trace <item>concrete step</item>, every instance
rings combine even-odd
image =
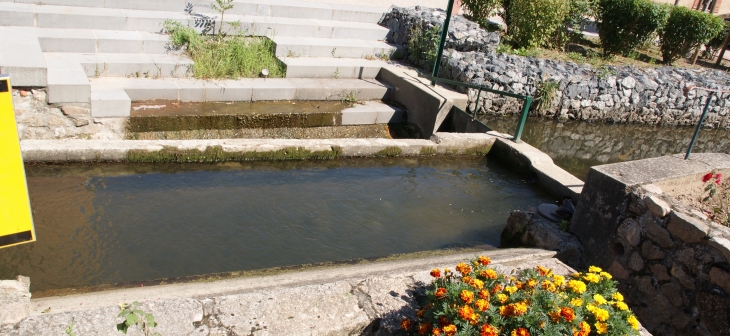
[[[404,121],[405,112],[403,109],[380,102],[371,101],[361,104],[357,104],[351,108],[346,109],[342,111],[342,120],[341,125],[357,125],[380,124],[399,123]]]
[[[282,60],[287,66],[286,78],[343,78],[372,79],[376,77],[382,67],[387,66],[387,62],[376,60],[370,60],[358,58],[303,58],[283,57]]]
[[[276,43],[276,55],[279,57],[322,57],[326,58],[330,57],[351,58],[389,58],[397,48],[381,41],[371,41],[354,39],[300,38],[280,36],[275,36],[271,39]]]
[[[383,14],[383,9],[374,7],[316,3],[293,0],[236,0],[232,9],[228,10],[225,14],[297,18],[342,21],[377,23]],[[118,9],[182,12],[190,2],[193,6],[194,12],[203,13],[218,14],[209,6],[215,1],[201,0],[157,0],[153,1],[143,0],[0,0],[0,2],[8,2],[43,5],[69,6]]]
[[[57,103],[89,103],[91,92],[91,87],[86,72],[81,64],[75,60],[60,57],[56,57],[52,54],[44,54],[46,62],[48,66],[47,78],[48,82],[48,103],[54,104]]]
[[[81,53],[121,53],[132,54],[136,53],[163,54],[168,51],[169,35],[163,34],[135,31],[94,30],[82,29],[24,27],[13,27],[5,29],[14,29],[37,37],[43,51],[48,52]]]
[[[185,102],[226,101],[266,101],[289,100],[381,100],[387,97],[389,90],[387,86],[375,80],[337,79],[252,79],[207,81],[192,79],[184,79],[112,78],[91,78],[91,101],[92,117],[129,117],[131,101],[167,100]],[[125,98],[119,90],[124,90]]]
[[[173,12],[125,9],[41,5],[0,2],[0,26],[19,26],[45,28],[57,28],[132,31],[161,32],[163,21],[174,20],[191,27],[195,26],[195,18],[183,12]],[[227,14],[225,18],[224,30],[233,33],[240,31],[257,36],[280,36],[334,38],[354,38],[368,40],[383,40],[389,30],[374,23],[292,18]],[[239,26],[233,29],[228,22],[240,22]],[[215,19],[216,26],[220,25],[220,19]]]
[[[193,61],[184,55],[168,54],[133,54],[111,53],[44,53],[47,59],[52,58],[80,64],[88,77],[131,77],[154,78],[184,78],[192,75]]]
[[[32,86],[41,87],[47,85],[47,65],[37,38],[30,34],[0,27],[0,69],[0,73],[10,74],[12,86]]]

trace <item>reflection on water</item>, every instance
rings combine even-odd
[[[320,162],[234,163],[215,165],[113,165],[26,166],[38,242],[0,251],[0,278],[11,278],[18,274],[31,276],[33,291],[184,276],[380,256],[464,245],[487,244],[497,245],[509,211],[552,200],[543,192],[515,176],[508,170],[483,158],[423,158],[419,159],[346,159]]]
[[[555,163],[584,181],[591,166],[617,162],[629,161],[675,154],[682,154],[686,152],[694,132],[694,127],[656,127],[632,124],[589,123],[576,121],[563,123],[536,118],[528,118],[522,138],[526,142],[551,156]],[[707,152],[724,153],[730,152],[730,130],[720,129],[702,129],[692,152],[699,153]],[[503,133],[514,134],[517,123],[517,117],[483,116],[479,119],[491,128]]]

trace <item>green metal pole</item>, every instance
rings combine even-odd
[[[695,143],[705,118],[710,106],[710,104],[714,96],[710,95],[711,96],[708,96],[706,105],[698,123],[692,139],[689,146],[685,156],[685,160],[688,160],[693,149],[693,147]]]
[[[438,77],[439,70],[445,44],[448,34],[448,30],[452,13],[453,6],[454,4],[454,0],[449,0],[448,6],[446,12],[446,18],[442,27],[441,37],[440,40],[436,58],[434,64],[432,75],[434,78]],[[431,85],[435,86],[436,82],[435,80],[432,80]]]
[[[526,97],[525,100],[522,113],[520,117],[520,118],[514,138],[514,142],[520,142],[520,139],[523,132],[524,128],[529,112],[530,107],[532,102],[532,97]]]

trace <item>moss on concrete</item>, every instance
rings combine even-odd
[[[400,147],[399,147],[391,146],[393,147],[388,147],[374,154],[373,156],[378,157],[396,157],[401,155],[403,151]]]
[[[492,145],[480,145],[482,146],[477,146],[465,149],[465,154],[468,155],[477,155],[484,156],[488,155],[492,148]]]
[[[429,146],[423,146],[420,151],[420,155],[426,156],[431,155],[435,155],[437,154],[437,150],[435,147]]]
[[[203,151],[196,149],[188,149],[184,150],[173,147],[164,147],[161,151],[129,150],[127,157],[128,162],[143,163],[176,163],[199,162],[213,163],[218,162],[241,161],[281,161],[285,160],[332,159],[339,157],[343,149],[334,145],[330,151],[312,151],[299,147],[285,148],[277,151],[259,152],[225,152],[221,146],[208,147]]]

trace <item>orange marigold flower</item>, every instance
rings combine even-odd
[[[568,323],[572,323],[576,316],[575,312],[572,308],[568,307],[563,307],[560,312],[560,314]]]
[[[438,322],[441,327],[444,327],[452,323],[444,316],[440,316],[438,319]]]
[[[526,284],[529,288],[535,288],[537,285],[537,281],[534,279],[529,279]]]
[[[426,308],[422,308],[424,309],[420,309],[417,313],[417,315],[419,318],[423,317],[424,313],[425,315]]]
[[[503,287],[499,284],[495,284],[492,289],[491,292],[493,294],[495,294],[503,289]]]
[[[550,272],[550,270],[542,266],[537,266],[536,269],[540,274],[542,276],[547,276]]]
[[[508,301],[508,296],[504,294],[500,293],[501,294],[497,294],[497,299],[500,303],[504,304],[505,303]]]
[[[418,334],[420,335],[424,335],[428,334],[429,331],[431,331],[432,327],[431,323],[427,322],[425,323],[423,323],[419,324],[418,329]]]
[[[464,276],[470,273],[471,273],[471,267],[465,263],[462,262],[462,263],[457,264],[456,269],[456,270]]]
[[[520,316],[526,313],[528,309],[527,303],[523,301],[523,302],[514,303],[503,306],[499,308],[500,315],[507,317],[515,316]]]
[[[460,297],[463,302],[467,304],[469,304],[473,302],[474,298],[474,293],[470,291],[466,290],[462,290],[460,294]]]
[[[487,310],[490,306],[489,301],[488,301],[484,299],[478,299],[475,303],[475,305],[478,310],[483,312]]]
[[[498,278],[498,276],[497,272],[493,269],[486,269],[488,270],[483,270],[479,272],[479,276],[485,279],[488,279],[493,280]]]
[[[433,269],[430,273],[431,276],[435,278],[439,278],[441,275],[440,270],[438,269]]]
[[[491,262],[490,258],[489,258],[485,256],[479,256],[477,260],[480,265],[486,266],[490,264]]]
[[[472,281],[473,281],[472,277],[468,276],[463,276],[462,278],[462,282],[467,284],[471,285]]]
[[[477,289],[482,289],[484,286],[484,282],[481,280],[477,279],[473,279],[470,284],[473,287]]]
[[[439,299],[447,296],[447,290],[444,288],[437,288],[435,292],[435,296],[438,300]]]
[[[462,306],[458,311],[458,316],[461,318],[465,320],[469,320],[474,312],[474,311],[470,306],[464,305],[466,306]]]
[[[475,313],[472,313],[468,320],[470,324],[475,325],[479,322],[479,315]]]
[[[403,319],[401,323],[401,328],[405,330],[409,330],[411,328],[412,322],[408,319]]]
[[[433,336],[438,336],[442,334],[442,330],[438,328],[434,328],[431,332]]]
[[[483,325],[480,331],[480,336],[499,336],[499,331],[493,326],[489,324],[484,324],[486,325]]]
[[[488,300],[490,298],[490,294],[488,290],[483,289],[478,292],[478,294],[479,298]]]
[[[573,336],[587,336],[589,335],[591,330],[590,325],[586,322],[582,321],[584,322],[580,322],[579,327],[581,329],[577,330],[574,330]]]
[[[451,324],[452,325],[445,326],[443,329],[444,333],[448,336],[451,336],[455,335],[457,331],[457,327],[455,325]]]
[[[550,318],[553,322],[558,323],[561,319],[561,312],[559,311],[550,311],[548,314]]]
[[[530,336],[530,334],[528,330],[524,328],[520,328],[513,330],[510,335],[513,336]]]

